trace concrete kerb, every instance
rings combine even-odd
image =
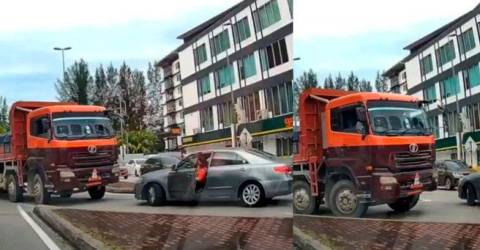
[[[32,212],[41,219],[48,225],[56,232],[67,240],[75,247],[79,249],[93,250],[96,249],[109,249],[105,244],[86,233],[77,228],[72,224],[58,215],[50,208],[43,206],[36,206]]]
[[[297,249],[308,250],[320,250],[318,249],[325,250],[330,250],[331,248],[326,246],[319,241],[315,239],[301,230],[295,226],[293,226],[293,238],[294,244]]]

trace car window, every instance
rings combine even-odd
[[[134,162],[135,161],[131,160],[127,163],[130,164],[134,164]]]
[[[186,157],[186,158],[179,162],[176,169],[178,170],[183,169],[190,169],[195,168],[196,161],[197,159],[197,155],[195,154],[193,154]]]
[[[154,165],[159,163],[159,160],[155,158],[150,158],[148,159],[147,159],[145,163],[147,164],[151,164]]]
[[[245,164],[246,162],[243,158],[236,153],[232,152],[215,152],[212,160],[210,166],[214,167],[217,166],[234,165]]]
[[[173,157],[163,157],[159,159],[161,160],[160,161],[164,164],[162,165],[169,166],[176,165],[181,161],[177,158]]]
[[[446,161],[445,164],[448,169],[451,170],[455,171],[458,170],[467,168],[467,166],[457,162],[450,161]]]

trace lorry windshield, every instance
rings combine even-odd
[[[427,120],[425,111],[416,103],[408,102],[384,101],[370,101],[368,104],[368,113],[373,133],[379,135],[397,136],[408,135],[431,135],[431,133]]]
[[[55,133],[55,137],[59,139],[81,139],[86,138],[90,139],[95,138],[110,138],[114,136],[114,135],[110,119],[103,117],[67,117],[63,118],[59,118],[53,119],[53,124]]]

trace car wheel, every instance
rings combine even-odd
[[[16,174],[9,174],[7,177],[7,189],[9,200],[12,202],[19,202],[23,201],[23,194],[22,189],[18,184],[17,178]]]
[[[445,182],[445,188],[448,190],[452,190],[453,188],[452,181],[450,177],[446,177]]]
[[[263,190],[261,186],[259,184],[255,183],[249,183],[242,188],[240,193],[243,204],[248,207],[253,207],[262,205],[265,199]]]
[[[420,195],[416,195],[412,196],[401,198],[396,201],[393,203],[388,204],[388,206],[396,212],[403,213],[401,212],[406,212],[410,210],[418,203]]]
[[[320,199],[311,195],[310,185],[306,181],[300,180],[294,182],[292,186],[293,199],[293,203],[294,213],[301,214],[314,214],[318,212],[319,207],[320,203]]]
[[[364,215],[368,209],[368,205],[365,203],[361,203],[357,196],[357,191],[353,183],[349,180],[340,180],[334,184],[330,191],[328,195],[328,205],[333,214],[337,216],[348,217],[360,217]]]
[[[467,203],[468,205],[472,206],[476,204],[477,195],[473,185],[471,184],[467,184],[465,187],[465,192]]]
[[[92,200],[99,200],[103,198],[105,194],[106,189],[105,186],[96,186],[98,187],[93,187],[88,189],[88,192]]]
[[[145,195],[147,201],[150,206],[159,206],[164,204],[166,199],[164,190],[163,189],[160,185],[153,183],[149,185],[148,185],[146,189]]]
[[[48,192],[45,186],[44,181],[40,173],[35,173],[33,179],[32,185],[33,183],[33,185],[31,189],[34,197],[35,203],[40,204],[48,204],[52,195]]]

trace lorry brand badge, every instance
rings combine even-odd
[[[410,144],[409,147],[410,152],[413,153],[417,153],[418,151],[418,145],[416,144]]]
[[[87,149],[90,154],[94,154],[97,153],[97,147],[93,145],[87,147],[89,148]]]

